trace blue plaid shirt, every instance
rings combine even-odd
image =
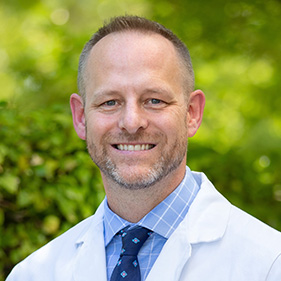
[[[199,187],[192,175],[190,169],[186,166],[186,173],[184,179],[180,184],[173,192],[137,223],[133,224],[123,219],[111,211],[108,206],[106,197],[105,199],[104,226],[105,232],[104,234],[106,250],[107,268],[108,281],[118,260],[122,246],[122,242],[120,237],[116,235],[120,230],[129,225],[132,227],[139,225],[147,228],[153,231],[153,233],[147,240],[142,247],[138,255],[142,280],[145,280],[168,238],[169,238],[177,227],[185,217],[192,202],[199,191]]]

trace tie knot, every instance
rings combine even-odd
[[[120,231],[120,233],[122,240],[122,250],[121,255],[126,256],[137,256],[138,253],[140,249],[144,243],[151,234],[150,230],[146,228],[138,226],[138,227],[128,230],[125,229]]]

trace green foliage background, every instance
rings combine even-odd
[[[202,127],[189,144],[188,165],[194,170],[204,171],[222,193],[233,203],[281,231],[281,116],[280,112],[281,98],[280,92],[281,84],[281,36],[281,2],[277,0],[259,1],[244,0],[236,1],[214,0],[183,1],[127,0],[123,1],[103,0],[51,0],[31,1],[10,0],[0,2],[0,81],[1,85],[0,106],[0,280],[4,280],[14,264],[79,221],[93,213],[103,198],[104,193],[99,173],[87,154],[84,143],[75,135],[68,103],[70,94],[76,91],[76,81],[78,58],[84,44],[95,30],[109,17],[126,13],[141,15],[160,22],[174,31],[189,47],[193,61],[196,77],[196,88],[200,88],[206,93],[207,101]]]

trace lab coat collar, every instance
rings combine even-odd
[[[191,256],[193,245],[200,243],[206,243],[218,240],[222,238],[226,230],[230,214],[231,205],[213,186],[203,173],[193,173],[194,177],[200,186],[200,190],[192,204],[185,218],[167,241],[149,274],[146,281],[163,280],[161,281],[179,280],[183,268]]]
[[[200,189],[189,210],[185,218],[167,241],[148,276],[147,281],[161,280],[163,281],[178,280],[184,266],[191,256],[193,244],[210,242],[218,240],[222,238],[227,227],[230,213],[231,205],[214,187],[204,174],[192,172],[195,179],[200,187]],[[90,275],[94,280],[107,281],[105,248],[104,241],[104,227],[103,225],[104,201],[95,213],[89,226],[76,241],[77,253],[74,271],[74,281],[84,281],[89,280]]]
[[[73,275],[75,281],[85,281],[89,280],[89,276],[92,280],[107,281],[106,260],[104,240],[104,228],[103,223],[104,203],[103,201],[97,210],[94,216],[91,217],[91,222],[87,230],[83,233],[80,236],[76,241],[75,245],[77,249],[76,261]]]
[[[193,176],[200,186],[200,190],[191,206],[187,215],[183,222],[186,226],[185,225],[188,235],[189,243],[194,244],[204,242],[210,242],[218,240],[222,238],[226,230],[230,216],[231,206],[230,202],[217,191],[211,182],[207,178],[204,173],[192,172]]]

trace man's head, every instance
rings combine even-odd
[[[183,63],[173,42],[160,34],[155,32],[140,32],[132,29],[119,32],[112,32],[101,38],[87,51],[86,63],[83,67],[83,77],[85,93],[84,99],[74,93],[71,98],[71,106],[73,114],[74,126],[79,137],[87,140],[88,150],[93,160],[101,170],[105,186],[112,186],[114,181],[119,186],[129,189],[140,189],[151,186],[169,179],[174,183],[184,176],[185,170],[187,143],[187,138],[195,134],[201,123],[204,105],[204,94],[200,91],[193,91],[186,86],[188,74],[184,76]]]
[[[185,45],[173,32],[166,28],[162,25],[156,22],[148,20],[148,19],[136,16],[123,16],[114,18],[108,23],[98,30],[86,44],[81,54],[79,62],[78,75],[78,86],[80,94],[85,102],[86,90],[86,77],[85,72],[88,61],[89,55],[94,45],[98,43],[101,39],[110,34],[115,33],[119,33],[128,31],[137,32],[145,34],[153,33],[158,34],[169,40],[173,45],[177,53],[181,68],[181,72],[183,80],[183,86],[185,90],[186,96],[188,99],[188,95],[193,91],[194,87],[194,75],[191,61],[188,49]]]

